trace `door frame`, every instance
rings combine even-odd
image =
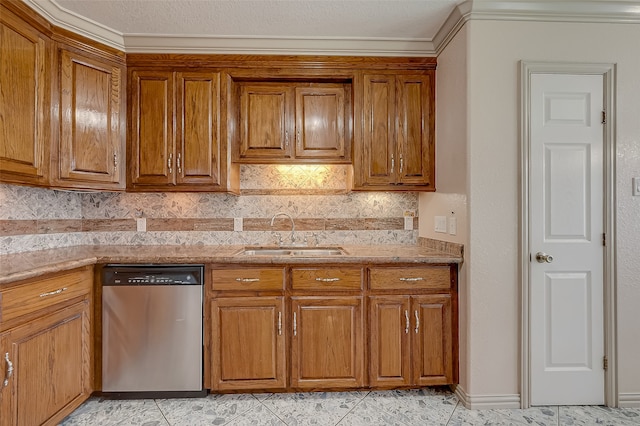
[[[530,208],[529,203],[530,153],[531,137],[530,122],[531,78],[533,74],[567,74],[602,75],[604,87],[604,105],[606,116],[603,133],[603,198],[604,231],[606,235],[606,243],[604,253],[604,342],[605,355],[608,361],[608,367],[605,371],[605,405],[612,407],[618,407],[617,375],[616,282],[616,259],[615,250],[616,244],[615,225],[616,211],[615,156],[616,152],[615,125],[615,113],[616,65],[603,63],[532,62],[527,61],[519,61],[520,77],[520,161],[519,234],[520,239],[519,250],[521,287],[520,292],[521,313],[520,366],[520,400],[521,408],[529,408],[531,404],[530,299],[530,252]]]

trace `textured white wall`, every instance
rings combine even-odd
[[[436,184],[437,192],[419,194],[419,224],[420,236],[463,244],[468,248],[468,237],[467,172],[468,166],[467,143],[467,46],[467,28],[465,25],[438,58],[436,86]],[[468,323],[468,303],[467,264],[463,263],[459,269],[460,383],[465,390],[468,386]],[[434,216],[457,217],[457,232],[455,236],[434,232]]]
[[[637,308],[640,303],[640,267],[637,254],[640,250],[640,197],[631,196],[631,177],[640,174],[640,88],[638,77],[640,70],[640,24],[595,24],[488,21],[477,20],[467,23],[469,44],[468,69],[468,165],[469,243],[465,258],[470,295],[469,318],[469,376],[466,390],[470,395],[485,396],[513,395],[519,392],[518,368],[519,328],[518,228],[519,160],[518,105],[519,100],[518,67],[519,60],[617,63],[617,68],[617,256],[619,393],[624,399],[640,398],[640,365],[636,362],[640,349],[640,315]],[[448,143],[440,139],[437,144]]]

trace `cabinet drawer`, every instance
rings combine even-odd
[[[284,268],[234,268],[232,269],[214,269],[212,272],[212,282],[213,290],[233,290],[237,291],[242,290],[282,290],[284,287],[284,277],[285,275]]]
[[[76,270],[49,278],[39,279],[2,291],[0,299],[0,319],[4,322],[77,297],[90,294],[93,280],[92,268],[80,270]]]
[[[315,290],[319,289],[324,290],[328,289],[337,290],[358,290],[362,289],[362,281],[363,272],[362,268],[294,268],[292,271],[292,288],[295,290]]]
[[[450,266],[432,266],[428,267],[404,267],[370,268],[370,283],[371,289],[376,290],[411,289],[434,289],[449,290],[451,286],[450,271]]]

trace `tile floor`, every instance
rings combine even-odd
[[[62,422],[62,426],[88,425],[117,426],[280,425],[396,425],[401,426],[452,425],[570,425],[574,426],[595,425],[609,425],[613,426],[640,425],[640,409],[613,409],[598,406],[556,407],[539,407],[523,410],[467,410],[448,389],[435,387],[416,390],[326,393],[264,394],[217,394],[198,399],[140,400],[109,400],[97,398],[90,399]]]

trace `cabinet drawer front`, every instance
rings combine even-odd
[[[294,268],[292,271],[292,288],[295,290],[315,290],[320,289],[324,290],[328,289],[337,290],[360,290],[362,287],[362,277],[363,273],[362,268]]]
[[[370,283],[371,289],[378,290],[409,289],[436,289],[447,290],[451,287],[450,270],[450,266],[432,266],[428,267],[370,268]]]
[[[232,269],[216,269],[212,271],[212,280],[213,290],[282,290],[284,287],[284,268],[236,268]]]
[[[44,279],[40,279],[2,291],[0,301],[0,318],[4,322],[77,297],[90,294],[93,278],[92,269],[82,269]]]

